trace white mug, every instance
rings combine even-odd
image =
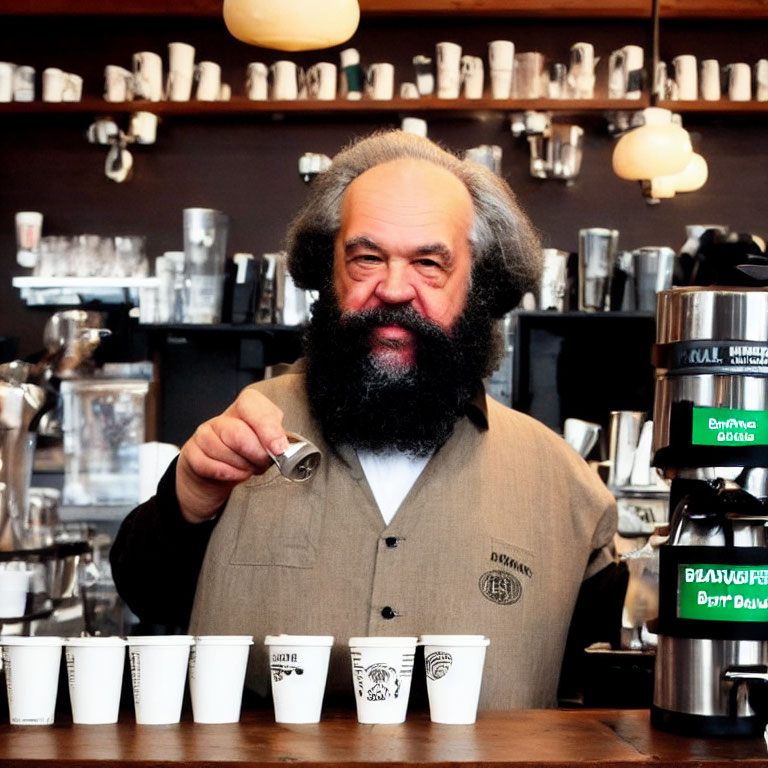
[[[594,55],[594,46],[587,42],[577,42],[570,47],[570,64],[567,77],[570,95],[574,98],[582,99],[583,98],[590,99],[594,97],[595,75],[594,71],[597,60]]]
[[[539,98],[543,95],[543,72],[544,58],[541,52],[532,51],[516,53],[514,58],[513,89],[513,96],[520,99]]]
[[[71,73],[65,73],[64,83],[64,87],[62,95],[62,101],[67,102],[78,102],[82,99],[83,78],[77,74]]]
[[[246,87],[246,94],[248,99],[253,100],[266,100],[268,92],[267,86],[268,76],[268,69],[265,63],[259,62],[253,62],[248,64],[247,70]]]
[[[415,55],[412,60],[416,81],[417,88],[421,96],[432,95],[434,92],[434,76],[432,58],[422,55]]]
[[[726,67],[728,75],[728,95],[730,100],[735,101],[749,101],[751,98],[751,69],[748,63],[743,62],[729,63]]]
[[[197,81],[197,85],[195,93],[195,99],[199,101],[216,101],[219,99],[221,86],[221,66],[215,62],[209,61],[200,61],[195,68],[195,74]]]
[[[122,102],[132,99],[133,95],[133,76],[130,71],[122,67],[114,65],[107,65],[105,68],[105,76],[104,99],[110,102]]]
[[[358,50],[354,48],[349,48],[341,51],[340,56],[341,71],[340,74],[340,93],[342,97],[351,100],[360,100],[362,97],[363,81],[363,74],[360,62],[360,55]]]
[[[191,97],[195,66],[194,62],[195,50],[193,46],[183,42],[172,42],[168,44],[169,62],[169,69],[166,84],[166,98],[172,101],[188,101]]]
[[[15,64],[8,62],[0,62],[0,102],[10,102],[13,100],[14,85],[14,78]]]
[[[387,62],[378,62],[370,65],[366,71],[366,92],[369,97],[374,100],[389,100],[393,98],[394,92],[394,65]]]
[[[400,84],[400,89],[399,94],[401,99],[419,99],[419,92],[416,83],[412,82],[404,82]]]
[[[483,97],[484,75],[483,59],[479,57],[464,55],[461,59],[461,81],[463,85],[463,93],[465,98],[472,99],[478,99]]]
[[[119,136],[120,131],[116,123],[111,118],[97,118],[89,127],[87,131],[87,138],[90,143],[105,145],[110,143],[112,139]]]
[[[459,97],[461,80],[460,69],[462,50],[461,46],[452,42],[437,42],[436,49],[437,89],[437,98],[450,99],[455,99]]]
[[[702,100],[713,101],[718,101],[721,97],[721,73],[719,61],[716,59],[705,59],[701,61],[699,82],[700,88],[700,93]]]
[[[307,94],[309,99],[324,100],[334,100],[336,97],[337,75],[337,68],[335,64],[328,62],[318,62],[309,68],[306,73]]]
[[[158,119],[156,115],[145,111],[140,111],[132,114],[130,119],[129,134],[138,144],[155,144],[156,138]]]
[[[20,102],[29,102],[34,101],[35,93],[35,70],[32,66],[22,65],[16,67],[13,73],[13,100]]]
[[[494,99],[509,99],[511,95],[514,64],[514,54],[515,50],[514,43],[508,40],[495,40],[488,43],[488,52],[491,86],[491,94]]]
[[[413,117],[404,117],[401,122],[401,130],[408,133],[414,134],[419,136],[426,137],[427,135],[428,126],[425,119]]]
[[[608,70],[608,98],[625,99],[639,99],[642,93],[643,79],[644,49],[637,45],[626,45],[614,51],[609,55]]]
[[[133,67],[134,79],[133,88],[135,98],[153,101],[161,101],[163,93],[162,60],[159,54],[148,51],[142,51],[133,54]]]
[[[300,69],[294,62],[287,60],[279,60],[272,64],[269,71],[272,77],[272,91],[271,98],[274,100],[294,100],[299,97],[300,85],[300,79],[303,74]]]
[[[60,102],[62,101],[65,84],[65,80],[66,74],[60,68],[50,67],[44,70],[42,76],[42,97],[44,102]]]
[[[231,86],[227,83],[221,83],[219,88],[219,92],[217,100],[222,102],[231,100]]]
[[[674,77],[677,88],[677,98],[680,100],[696,100],[698,96],[698,84],[697,61],[696,56],[689,54],[677,55],[673,60],[674,70]]]
[[[768,59],[762,58],[757,61],[754,65],[755,99],[762,102],[768,101]]]
[[[274,100],[294,100],[299,97],[300,85],[300,79],[303,74],[300,69],[294,62],[287,60],[280,60],[273,63],[269,69],[272,79],[272,89],[271,98]]]

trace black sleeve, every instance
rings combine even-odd
[[[199,574],[209,539],[218,518],[198,524],[189,523],[182,517],[175,491],[176,460],[174,460],[159,482],[156,495],[130,512],[121,525],[110,552],[112,574],[119,593],[127,605],[143,624],[161,627],[163,632],[185,631],[188,624]]]
[[[607,566],[582,583],[571,621],[560,678],[559,695],[561,700],[567,700],[581,695],[588,682],[584,676],[584,649],[593,643],[602,642],[609,644],[613,650],[621,647],[621,628],[623,604],[629,577],[627,566],[623,561]]]

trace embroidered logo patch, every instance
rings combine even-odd
[[[522,595],[522,586],[519,580],[510,573],[498,570],[485,572],[479,579],[479,587],[481,592],[487,599],[500,605],[509,605],[518,602]]]

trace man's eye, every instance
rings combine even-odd
[[[423,258],[416,261],[417,264],[421,266],[438,268],[441,265],[433,259]]]
[[[377,263],[382,261],[381,257],[375,254],[361,254],[355,257],[355,261],[370,263]]]

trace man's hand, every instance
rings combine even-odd
[[[176,470],[176,491],[182,514],[188,522],[201,522],[208,519],[225,503],[234,487],[255,474],[262,474],[272,465],[266,448],[276,456],[288,449],[288,440],[282,426],[283,412],[255,389],[245,389],[222,414],[202,424],[182,447]]]

